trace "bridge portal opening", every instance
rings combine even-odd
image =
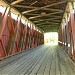
[[[58,33],[56,32],[47,32],[49,33],[45,33],[44,36],[44,44],[55,45],[59,44],[58,43]]]

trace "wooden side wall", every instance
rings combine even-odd
[[[68,15],[64,22],[66,23],[63,23],[62,28],[62,38],[63,36],[62,41],[62,45],[65,51],[66,52],[67,52],[70,57],[74,60],[75,60],[75,12],[74,14],[75,9],[73,7],[70,11],[69,16],[70,14],[70,18]],[[59,41],[61,41],[61,33],[60,35],[61,31],[59,27],[58,35],[59,33]],[[60,42],[59,45],[61,45]]]
[[[11,12],[8,10],[10,9],[6,10],[6,12],[1,12],[0,10],[0,59],[13,55],[18,53],[29,49],[29,48],[33,48],[39,45],[45,44],[44,43],[44,34],[34,29],[34,26],[31,27],[31,25],[29,28],[28,24],[26,25],[22,23],[21,18],[19,19],[21,20],[18,19],[19,17],[17,17],[17,20],[14,20],[11,15]]]

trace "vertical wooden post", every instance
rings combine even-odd
[[[58,32],[58,41],[59,41],[58,43],[61,47],[62,45],[62,27],[60,25]]]
[[[74,47],[73,54],[75,60],[75,34],[74,36],[75,32],[75,25],[73,24],[75,24],[74,20],[73,9],[72,9],[70,13],[71,15],[71,22],[72,32],[74,43]]]

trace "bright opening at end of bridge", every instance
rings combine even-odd
[[[58,33],[56,32],[47,32],[49,33],[45,33],[44,36],[44,44],[49,45],[57,45],[58,43]]]

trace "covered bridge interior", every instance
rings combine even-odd
[[[0,75],[75,75],[75,0],[0,0]],[[44,42],[44,33],[46,33],[47,32],[58,32],[58,45],[51,46],[49,45],[45,45]]]

